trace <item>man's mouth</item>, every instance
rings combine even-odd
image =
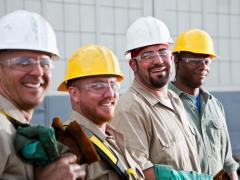
[[[30,88],[38,88],[44,85],[44,82],[25,82],[24,85],[25,87]]]

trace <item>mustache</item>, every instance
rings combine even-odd
[[[31,83],[38,83],[43,84],[47,83],[47,79],[46,81],[44,78],[38,77],[28,76],[30,77],[26,77],[24,80],[24,82]]]
[[[158,65],[155,65],[149,68],[149,70],[156,69],[154,68],[159,68],[166,67],[166,65],[162,64]]]

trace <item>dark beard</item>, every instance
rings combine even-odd
[[[167,84],[169,79],[169,74],[165,75],[167,76],[157,76],[157,79],[155,79],[150,76],[150,82],[153,87],[157,88],[161,88]]]

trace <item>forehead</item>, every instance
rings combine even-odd
[[[15,57],[25,56],[40,57],[38,56],[43,57],[49,57],[50,59],[50,55],[48,53],[40,52],[42,51],[37,51],[21,50],[6,50],[8,51],[4,51],[0,52],[0,60],[3,59]]]
[[[149,51],[157,51],[163,49],[169,49],[169,45],[165,44],[157,44],[155,45],[147,46],[140,51],[140,53],[146,52]]]
[[[85,77],[78,79],[80,80],[79,82],[85,83],[100,82],[112,82],[117,81],[117,77],[112,75],[98,75],[100,76],[95,76]]]
[[[207,58],[211,56],[207,54],[205,54],[193,53],[189,52],[181,52],[180,55],[182,57],[190,57],[203,58]]]

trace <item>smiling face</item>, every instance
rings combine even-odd
[[[192,89],[195,89],[201,87],[204,82],[205,82],[206,78],[210,71],[210,65],[212,60],[209,59],[209,55],[192,53],[184,52],[177,56],[176,61],[175,59],[176,69],[176,77],[179,83],[180,81],[181,83],[181,84]],[[192,59],[192,61],[186,62],[185,59]],[[193,62],[197,60],[200,62]]]
[[[154,45],[144,48],[139,52],[138,59],[139,60],[132,58],[129,63],[134,72],[135,76],[136,79],[140,81],[146,86],[152,89],[158,89],[164,87],[168,82],[171,71],[172,65],[172,56],[170,51],[169,50],[169,46],[167,45],[157,44],[159,45]],[[150,58],[146,58],[146,54],[147,56],[151,55]]]
[[[50,82],[51,75],[50,70],[45,71],[40,64],[34,64],[30,70],[27,68],[26,72],[22,66],[19,70],[17,65],[4,64],[0,64],[0,93],[5,97],[11,101],[17,107],[21,110],[27,111],[32,109],[41,103],[43,99]],[[0,52],[0,61],[2,61],[13,58],[27,56],[37,60],[39,58],[46,58],[51,59],[47,54],[41,52],[17,50],[10,50],[12,51]]]
[[[107,122],[113,119],[115,107],[118,99],[117,77],[112,76],[91,76],[93,77],[81,78],[73,81],[72,85],[68,88],[71,99],[72,105],[74,110],[78,112],[96,124],[100,126]]]

